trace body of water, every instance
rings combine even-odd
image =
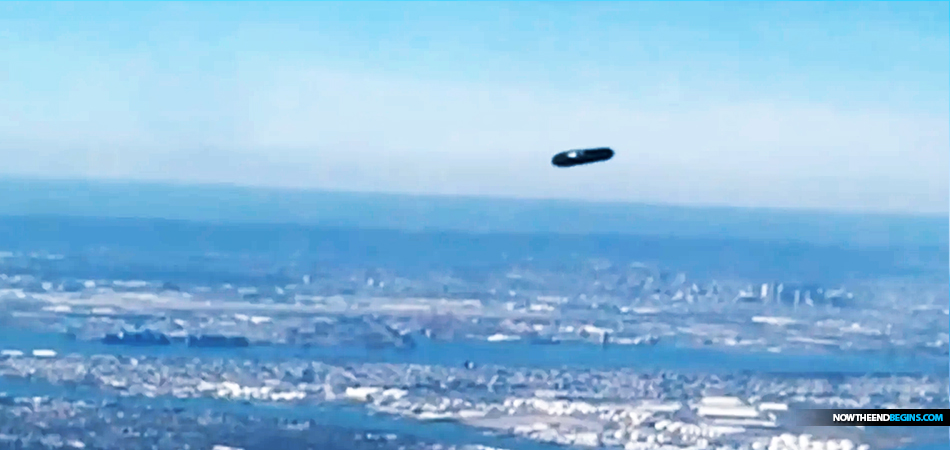
[[[282,286],[325,268],[383,268],[405,277],[452,269],[457,276],[503,270],[517,264],[571,270],[594,258],[605,258],[620,266],[639,260],[684,273],[697,280],[735,276],[743,279],[831,284],[892,277],[919,277],[946,283],[950,266],[947,217],[910,217],[718,208],[696,208],[548,201],[427,198],[365,194],[320,193],[225,187],[13,180],[0,180],[0,250],[59,253],[67,257],[56,260],[26,257],[0,259],[0,272],[32,275],[42,280],[83,279],[132,279],[198,285],[221,284]],[[947,358],[911,358],[898,355],[815,355],[726,352],[706,349],[577,345],[533,346],[519,342],[432,342],[424,340],[412,351],[338,347],[302,349],[266,347],[240,349],[138,348],[69,341],[61,335],[0,328],[0,348],[53,349],[61,353],[173,356],[194,355],[260,359],[298,357],[335,363],[356,362],[410,363],[461,367],[467,360],[484,365],[612,369],[627,367],[648,370],[826,374],[919,373],[946,376],[950,369]],[[123,399],[201,408],[233,408],[237,411],[313,419],[325,424],[410,434],[424,439],[533,450],[552,447],[522,440],[491,437],[458,424],[432,423],[422,426],[413,421],[370,414],[359,408],[284,408],[206,401]],[[27,394],[67,394],[58,387],[4,380],[0,389]],[[947,445],[904,449],[933,450]],[[68,395],[99,395],[78,390]]]
[[[884,373],[905,372],[947,374],[947,364],[933,361],[829,356],[766,354],[734,354],[696,349],[682,349],[658,347],[602,350],[594,346],[566,345],[545,349],[518,343],[429,343],[412,352],[338,348],[298,350],[269,348],[221,349],[197,349],[179,346],[150,348],[109,346],[102,344],[69,341],[57,334],[6,329],[0,331],[0,348],[32,349],[49,348],[63,353],[140,355],[145,356],[193,356],[202,355],[239,358],[303,357],[330,362],[350,362],[357,361],[429,364],[459,366],[469,359],[483,364],[528,365],[538,367],[577,366],[596,368],[634,367],[646,369],[691,370],[734,372],[745,370],[757,372],[809,372],[818,374],[879,372]],[[123,398],[123,402],[146,402],[150,405],[209,409],[267,417],[316,421],[321,424],[361,430],[397,433],[431,441],[474,444],[522,450],[551,450],[558,447],[518,438],[491,435],[453,422],[428,422],[423,425],[414,420],[373,413],[358,406],[316,406],[294,407],[271,405],[258,405],[202,399],[155,399]],[[46,395],[97,401],[104,399],[102,394],[88,388],[69,388],[38,382],[0,380],[0,390],[15,395]],[[933,450],[947,448],[942,445],[911,447],[902,450]]]
[[[605,348],[587,344],[564,344],[553,346],[539,346],[521,342],[445,341],[419,340],[415,349],[372,349],[342,346],[301,348],[277,346],[265,346],[242,348],[192,348],[181,344],[155,347],[116,346],[93,342],[70,341],[60,334],[6,328],[0,331],[0,347],[21,350],[52,349],[62,353],[97,354],[120,354],[132,356],[164,356],[203,355],[227,358],[250,358],[262,360],[282,358],[302,358],[329,362],[353,362],[415,364],[462,367],[467,360],[482,365],[555,368],[562,367],[580,367],[605,370],[623,368],[634,368],[647,371],[658,370],[731,373],[742,371],[765,373],[865,374],[870,373],[919,373],[946,375],[950,370],[947,358],[923,357],[916,358],[877,354],[799,354],[730,352],[718,350],[667,346],[612,346]]]

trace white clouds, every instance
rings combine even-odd
[[[340,70],[294,62],[244,60],[234,70],[215,77],[140,62],[109,71],[91,62],[51,88],[56,95],[9,93],[13,101],[0,105],[0,152],[6,153],[3,172],[16,174],[163,179],[363,190],[581,198],[664,202],[945,212],[950,201],[948,117],[888,111],[846,111],[820,105],[772,101],[712,103],[695,97],[675,79],[656,89],[656,97],[632,101],[629,95],[592,88],[569,91],[495,85],[472,85]],[[619,152],[611,163],[565,171],[551,168],[549,156],[562,149],[609,144]],[[11,157],[18,148],[31,149],[26,157]]]

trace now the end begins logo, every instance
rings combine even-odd
[[[804,424],[815,426],[950,426],[950,410],[937,409],[915,410],[872,409],[816,409],[800,411]]]

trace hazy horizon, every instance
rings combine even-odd
[[[709,3],[700,2],[408,3],[305,2],[227,3],[8,3],[0,3],[0,99],[0,175],[28,177],[115,179],[414,194],[551,198],[656,204],[845,210],[887,213],[947,214],[950,209],[950,13],[947,2]],[[611,162],[561,171],[550,166],[551,155],[563,150],[596,146],[612,146],[618,154]]]
[[[950,238],[950,224],[945,216],[909,216],[820,211],[665,205],[571,200],[548,200],[461,196],[444,196],[244,187],[233,185],[209,185],[91,180],[47,180],[0,177],[0,216],[66,216],[96,218],[158,219],[227,225],[260,224],[417,231],[454,231],[468,233],[521,233],[602,235],[615,234],[667,237],[809,242],[827,245],[946,247]]]
[[[514,202],[520,201],[550,204],[559,204],[649,207],[704,211],[708,210],[727,211],[745,211],[767,213],[783,213],[836,216],[909,218],[907,219],[947,219],[950,230],[950,218],[945,213],[935,212],[898,212],[822,207],[745,206],[741,205],[722,204],[658,202],[588,198],[552,197],[537,197],[497,194],[476,194],[428,193],[325,188],[315,187],[292,187],[277,185],[260,185],[231,182],[152,179],[71,177],[55,177],[11,175],[0,175],[0,183],[22,183],[83,184],[91,186],[152,186],[162,188],[181,188],[241,190],[290,194],[318,194],[376,196],[382,198],[412,198],[426,200],[462,200]]]

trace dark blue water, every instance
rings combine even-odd
[[[946,443],[936,443],[934,444],[924,445],[903,447],[895,450],[945,450],[950,448],[950,444]]]
[[[63,353],[163,356],[203,355],[267,360],[283,358],[304,358],[329,362],[352,362],[418,364],[462,367],[467,360],[483,365],[495,365],[550,368],[567,367],[599,369],[635,368],[646,371],[667,370],[686,372],[703,372],[734,373],[740,371],[767,373],[863,374],[868,373],[918,373],[945,375],[950,371],[947,358],[925,357],[912,358],[888,355],[788,354],[735,352],[666,346],[643,347],[637,346],[615,346],[604,349],[598,346],[583,344],[564,344],[556,346],[534,346],[519,342],[499,342],[465,341],[447,342],[420,340],[418,347],[412,350],[389,349],[371,350],[364,347],[315,347],[306,349],[287,347],[257,347],[230,349],[191,348],[181,345],[161,347],[132,347],[70,341],[55,333],[37,333],[24,330],[4,329],[0,331],[0,347],[24,350],[47,348]]]

